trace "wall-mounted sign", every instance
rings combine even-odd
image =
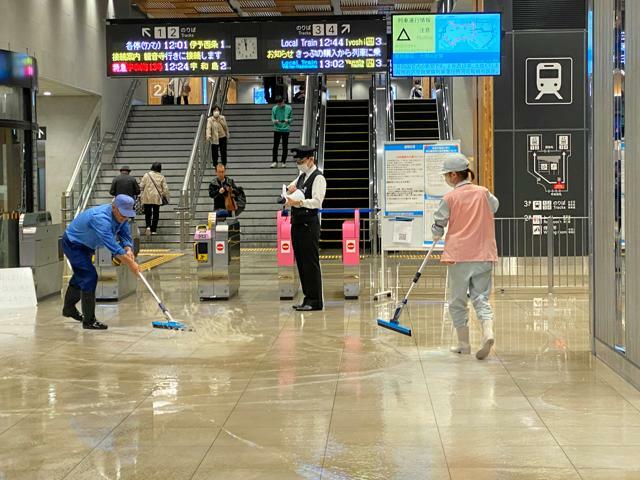
[[[420,14],[392,15],[392,76],[397,77],[430,76],[478,76],[501,75],[501,15],[497,13],[472,13],[468,14],[442,14],[430,15]]]
[[[373,16],[369,19],[357,19],[345,17],[306,20],[302,17],[288,18],[265,21],[177,21],[163,20],[140,22],[128,20],[107,20],[107,74],[112,77],[208,76],[232,74],[305,73],[369,73],[386,70],[387,64],[386,25],[384,17]]]
[[[18,53],[4,50],[0,50],[0,85],[16,85],[28,88],[34,87],[37,82],[37,74],[36,59],[23,53]]]

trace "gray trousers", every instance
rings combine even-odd
[[[467,292],[470,297],[478,318],[482,322],[493,319],[493,312],[488,300],[491,292],[493,262],[463,262],[448,266],[448,288],[447,299],[449,306],[449,311],[454,327],[459,328],[468,325],[468,319]]]

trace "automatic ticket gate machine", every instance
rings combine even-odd
[[[96,299],[100,301],[116,301],[125,297],[135,292],[137,287],[137,278],[126,265],[122,265],[111,253],[106,247],[102,247],[95,250],[94,262],[98,275],[98,284],[96,290]],[[137,258],[140,248],[140,234],[138,226],[135,222],[130,220],[130,230],[134,245],[134,254]]]
[[[297,271],[291,237],[291,217],[288,215],[283,215],[283,210],[277,211],[277,254],[278,274],[279,294],[280,300],[289,300],[294,298],[298,291],[299,287],[299,281],[297,277]]]
[[[238,293],[240,282],[240,222],[234,218],[216,217],[215,213],[210,213],[207,225],[197,225],[194,237],[194,253],[197,264],[198,294],[201,300],[229,299]]]
[[[63,254],[61,244],[63,229],[61,224],[52,224],[51,212],[36,212],[21,214],[19,222],[19,258],[21,267],[32,267],[37,299],[43,298],[60,292],[62,288],[63,264]]]
[[[345,299],[358,299],[360,291],[360,244],[359,240],[360,236],[360,210],[355,208],[353,220],[345,220],[342,225],[342,253],[343,275],[343,287]]]

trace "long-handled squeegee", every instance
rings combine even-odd
[[[159,307],[167,319],[167,322],[159,321],[153,321],[152,324],[153,328],[169,329],[174,330],[192,330],[184,324],[173,319],[173,318],[168,310],[154,291],[142,273],[143,272],[139,272],[139,276],[144,284],[155,300],[158,304]]]
[[[382,327],[409,336],[413,335],[412,334],[411,328],[399,324],[399,319],[404,307],[407,305],[409,296],[421,277],[422,272],[426,265],[434,249],[437,242],[433,242],[433,243],[422,263],[415,275],[409,288],[404,298],[401,303],[399,303],[395,310],[392,320],[388,321],[381,319],[377,319],[377,324]]]

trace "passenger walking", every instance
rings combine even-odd
[[[218,164],[216,167],[216,176],[211,182],[209,186],[209,196],[213,199],[214,205],[214,211],[227,211],[231,215],[236,211],[237,207],[234,200],[239,196],[239,190],[232,178],[226,176],[226,170],[224,164]]]
[[[181,101],[184,101],[185,106],[189,104],[188,97],[191,91],[191,88],[189,84],[190,80],[188,77],[175,77],[170,80],[169,85],[169,91],[172,92],[175,97],[176,104],[181,104]]]
[[[481,360],[487,357],[495,341],[493,329],[493,313],[489,300],[491,289],[493,265],[497,260],[497,251],[495,235],[494,215],[499,205],[498,199],[485,188],[470,183],[475,177],[469,166],[467,158],[460,153],[446,157],[442,172],[447,183],[454,189],[445,195],[434,215],[432,230],[434,241],[438,241],[444,234],[445,227],[448,227],[442,260],[448,267],[448,277],[449,287],[447,295],[450,315],[458,336],[458,345],[450,350],[455,353],[470,354],[467,295],[470,297],[483,331],[481,347],[476,354],[476,358]]]
[[[146,229],[144,233],[147,235],[156,235],[159,217],[160,206],[165,205],[169,203],[170,194],[166,179],[161,173],[162,169],[162,165],[158,162],[154,162],[151,167],[151,170],[144,175],[140,184],[141,190],[141,200],[144,209]]]
[[[291,233],[293,249],[304,297],[302,304],[292,306],[298,311],[311,311],[323,309],[322,275],[319,257],[320,223],[319,214],[326,192],[326,180],[322,173],[316,167],[314,158],[315,148],[308,146],[301,146],[291,150],[294,155],[300,174],[288,187],[289,195],[299,189],[304,195],[304,200],[297,200],[287,199],[285,206],[291,207]]]
[[[293,103],[304,103],[305,101],[306,96],[305,89],[306,88],[304,84],[301,84],[299,88],[298,93],[297,91],[293,98]]]
[[[227,162],[227,147],[229,136],[229,129],[225,117],[221,113],[220,106],[214,106],[211,117],[207,120],[206,137],[211,145],[212,158],[214,167],[215,169],[220,157],[222,165],[226,166]]]
[[[420,80],[415,80],[412,89],[411,89],[409,98],[412,99],[422,99],[423,97],[423,89]]]
[[[292,112],[292,107],[286,103],[282,97],[278,96],[276,100],[277,105],[272,108],[272,114],[271,118],[274,126],[274,138],[272,154],[272,163],[270,168],[276,168],[278,165],[278,153],[280,141],[282,141],[283,150],[280,162],[282,167],[285,167],[288,151],[288,143],[291,125],[293,117]]]
[[[139,272],[139,267],[135,260],[133,249],[133,243],[128,222],[128,217],[135,218],[134,199],[126,195],[117,195],[112,203],[85,210],[70,223],[62,237],[62,249],[71,266],[73,273],[66,291],[62,313],[64,317],[72,318],[83,323],[83,329],[103,330],[109,328],[95,318],[96,295],[98,276],[92,260],[95,250],[104,246],[137,276]],[[76,303],[81,302],[82,314],[77,310]]]
[[[129,166],[122,166],[120,169],[120,175],[115,177],[110,188],[110,195],[114,197],[118,195],[127,195],[135,199],[140,195],[140,188],[136,179],[130,175],[131,169]]]

